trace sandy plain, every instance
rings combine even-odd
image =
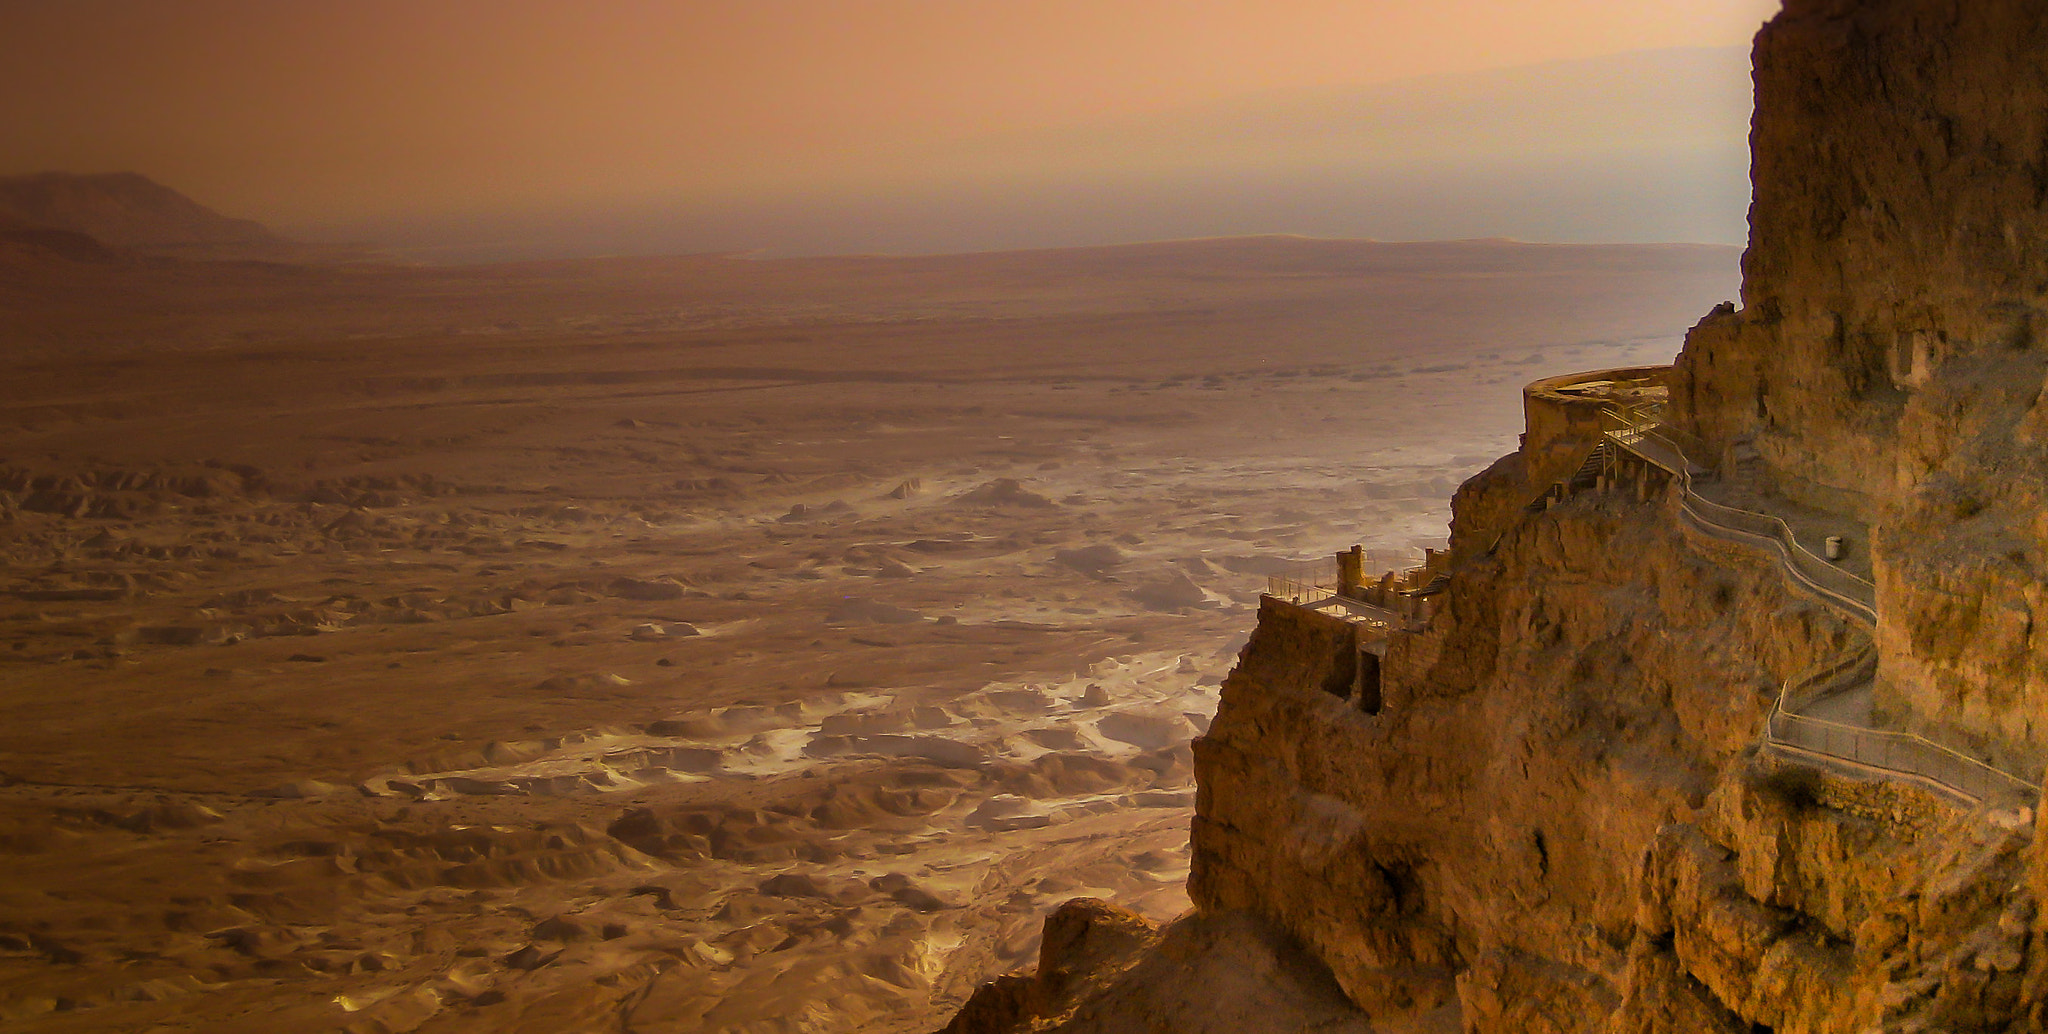
[[[910,1031],[936,1028],[981,980],[1032,964],[1042,915],[1066,898],[1094,894],[1164,920],[1182,911],[1193,786],[1186,743],[1206,725],[1269,570],[1357,543],[1398,553],[1441,542],[1454,485],[1514,445],[1522,384],[1542,373],[1667,360],[1686,326],[1736,288],[1734,249],[1248,239],[974,256],[756,261],[716,256],[435,269],[188,262],[0,247],[0,1026],[22,1031]]]

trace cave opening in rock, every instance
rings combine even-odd
[[[1419,914],[1424,909],[1423,887],[1411,864],[1399,860],[1374,863],[1374,868],[1386,889],[1394,914],[1403,916]]]

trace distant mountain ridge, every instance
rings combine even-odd
[[[136,173],[80,174],[49,172],[20,176],[0,177],[0,212],[39,226],[84,233],[112,246],[143,249],[262,244],[279,245],[288,243],[255,221],[227,217],[166,186]]]
[[[269,261],[301,263],[357,260],[366,257],[353,249],[301,244],[278,235],[256,221],[223,215],[174,189],[134,172],[83,174],[48,172],[0,177],[0,242],[52,253],[75,260],[109,260],[121,251],[192,259]]]
[[[105,262],[115,260],[119,254],[94,237],[80,232],[50,227],[0,213],[0,255],[10,252],[32,255],[52,255],[76,262]]]

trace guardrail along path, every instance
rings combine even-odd
[[[1874,775],[1913,783],[1974,804],[1994,794],[2016,791],[2032,797],[2036,783],[1917,735],[1842,720],[1866,709],[1840,697],[1871,691],[1877,664],[1874,649],[1866,636],[1847,652],[1784,682],[1767,722],[1763,741],[1782,757],[1858,775]],[[1681,435],[1660,423],[1651,409],[1611,409],[1603,411],[1603,444],[1623,451],[1666,472],[1676,485],[1678,517],[1709,536],[1752,547],[1771,557],[1794,586],[1874,632],[1877,622],[1875,585],[1802,547],[1790,525],[1779,517],[1733,507],[1706,498],[1693,489],[1693,478],[1708,472],[1689,457]],[[1826,718],[1808,711],[1824,701],[1834,701]]]

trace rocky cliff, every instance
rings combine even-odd
[[[1741,310],[1718,312],[1704,323],[1680,360],[1686,416],[1714,446],[1752,443],[1795,490],[1870,508],[1871,515],[1891,490],[1920,476],[1925,457],[1900,455],[1897,446],[1911,398],[1959,355],[2033,348],[2048,265],[2048,95],[2048,9],[2020,0],[1791,0],[1757,37],[1751,230]]]
[[[1868,766],[1767,748],[1765,730],[1786,680],[1869,649],[1879,658],[1871,719],[2038,780],[2048,711],[2048,656],[2032,640],[2045,608],[2047,352],[2039,342],[2048,264],[2048,7],[2019,0],[1791,0],[1756,42],[1755,200],[1742,306],[1719,307],[1694,330],[1670,377],[1673,437],[1761,511],[1795,514],[1788,535],[1821,524],[1869,530],[1844,536],[1876,578],[1876,628],[1800,585],[1768,543],[1709,536],[1680,512],[1678,478],[1543,495],[1593,447],[1599,421],[1533,405],[1562,381],[1536,384],[1525,446],[1461,488],[1454,507],[1450,581],[1426,629],[1393,631],[1364,663],[1360,623],[1270,598],[1196,753],[1199,786],[1189,924],[1088,954],[1086,936],[1049,937],[1040,977],[986,990],[955,1030],[1236,1030],[1127,990],[1161,952],[1192,960],[1248,950],[1214,931],[1239,920],[1306,954],[1293,979],[1332,981],[1355,1011],[1344,1021],[1268,1011],[1266,1028],[1660,1032],[2042,1031],[2048,994],[2047,852],[2036,843],[2037,792],[1963,796]],[[1110,931],[1122,920],[1101,909],[1061,921]]]
[[[1965,811],[1909,787],[1839,777],[1760,756],[1754,747],[1778,679],[1842,648],[1859,630],[1789,591],[1768,562],[1705,542],[1656,517],[1660,505],[1594,494],[1550,509],[1513,530],[1494,555],[1465,569],[1426,635],[1395,637],[1386,664],[1383,710],[1371,716],[1323,689],[1332,660],[1299,608],[1271,601],[1196,758],[1201,789],[1191,892],[1205,913],[1248,912],[1277,922],[1321,960],[1366,1015],[1405,1015],[1455,1001],[1470,1031],[1861,1031],[1873,1029],[2001,1029],[2022,1010],[2034,898],[2026,888],[2031,817],[2011,806]]]
[[[2048,359],[2048,66],[2048,7],[2018,0],[1793,0],[1761,33],[1756,47],[1755,194],[1742,309],[1716,312],[1696,329],[1677,365],[1680,419],[1729,464],[1749,460],[1760,477],[1789,499],[1856,515],[1872,524],[1870,547],[1880,589],[1881,707],[1909,728],[1954,739],[2031,774],[2040,772],[2048,691],[2048,654],[2032,647],[2032,629],[2048,617],[2040,558],[2047,541],[2042,394]]]

